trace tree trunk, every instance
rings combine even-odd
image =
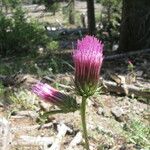
[[[70,2],[69,15],[69,23],[71,24],[75,24],[75,0],[71,0]]]
[[[96,31],[95,24],[95,17],[94,4],[94,0],[87,0],[87,9],[88,23],[88,32],[90,35],[94,35]]]
[[[119,50],[122,51],[130,51],[148,48],[150,48],[150,0],[123,0],[122,17],[121,29],[120,34]]]

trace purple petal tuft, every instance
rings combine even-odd
[[[103,43],[93,36],[86,35],[85,38],[82,39],[77,41],[77,48],[74,50],[73,55],[73,59],[75,66],[75,84],[79,94],[82,96],[85,95],[90,96],[91,94],[92,96],[95,91],[96,90],[99,77],[99,75],[103,60]]]

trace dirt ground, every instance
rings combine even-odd
[[[137,123],[139,122],[143,124],[148,128],[150,116],[150,112],[149,99],[145,102],[143,98],[131,96],[127,96],[117,93],[111,93],[108,91],[102,92],[102,93],[98,92],[92,97],[87,100],[87,123],[90,145],[92,150],[110,149],[113,150],[131,150],[142,149],[147,150],[141,145],[143,144],[139,145],[133,142],[134,136],[138,136],[138,130],[136,133],[130,134],[124,128],[129,125],[133,121]],[[9,105],[5,106],[0,106],[0,117],[6,117],[10,124],[10,132],[11,134],[9,138],[10,142],[9,144],[12,150],[32,150],[45,149],[41,146],[37,146],[36,144],[31,145],[31,144],[24,143],[20,140],[21,136],[42,137],[50,137],[57,138],[58,131],[57,128],[59,124],[63,123],[70,128],[73,132],[67,132],[64,136],[61,142],[61,149],[67,149],[69,144],[82,129],[81,126],[80,115],[78,111],[74,113],[62,114],[51,115],[46,123],[51,123],[51,125],[47,127],[39,127],[39,123],[37,120],[39,113],[39,104],[36,109],[28,110],[29,109],[23,110],[13,110],[14,105]],[[139,58],[139,56],[130,57],[130,59],[133,63],[135,67],[134,71],[137,75],[142,70],[142,74],[138,75],[134,84],[138,84],[149,87],[149,69],[147,68],[149,65],[149,54],[142,54]],[[109,70],[115,73],[126,75],[127,73],[127,59],[126,59],[108,61],[104,61],[101,76],[108,79],[106,70]],[[68,88],[73,86],[72,78],[73,78],[72,73],[68,73],[64,74],[59,74],[55,75],[54,80],[55,82],[48,83],[55,87],[57,83],[65,87],[58,86],[59,90],[75,95],[72,89]],[[83,149],[83,138],[79,142],[74,148],[78,150]],[[44,107],[50,109],[58,109],[44,102]],[[35,97],[34,96],[36,105],[40,99]],[[75,96],[80,104],[81,99],[80,97]],[[144,65],[147,69],[145,71]],[[149,137],[147,134],[147,141]]]

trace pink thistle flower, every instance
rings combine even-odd
[[[46,102],[49,102],[57,106],[63,110],[67,112],[73,112],[77,110],[78,109],[78,105],[76,101],[76,100],[69,96],[65,94],[60,92],[47,84],[44,84],[40,82],[38,83],[37,84],[33,86],[32,91],[42,99]]]
[[[133,71],[134,71],[135,66],[133,64],[131,60],[128,60],[128,70]]]
[[[128,60],[128,64],[131,65],[132,65],[134,64],[130,61],[132,60]]]
[[[103,43],[93,36],[89,36],[87,35],[82,39],[77,41],[77,48],[74,50],[73,55],[73,59],[75,66],[75,84],[77,91],[79,94],[79,95],[88,97],[89,96],[93,95],[97,88],[99,77],[99,75],[103,60]]]

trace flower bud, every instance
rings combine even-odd
[[[87,35],[82,39],[77,41],[77,48],[74,50],[73,55],[73,59],[75,66],[75,84],[77,92],[80,96],[84,96],[88,97],[94,94],[97,88],[98,83],[99,79],[99,75],[103,60],[103,43],[93,36],[89,36]]]
[[[73,112],[77,110],[78,109],[78,105],[75,99],[71,97],[70,96],[60,92],[47,84],[44,84],[40,82],[38,83],[37,84],[33,86],[32,91],[45,101],[48,102],[49,102],[57,106],[65,112]]]

